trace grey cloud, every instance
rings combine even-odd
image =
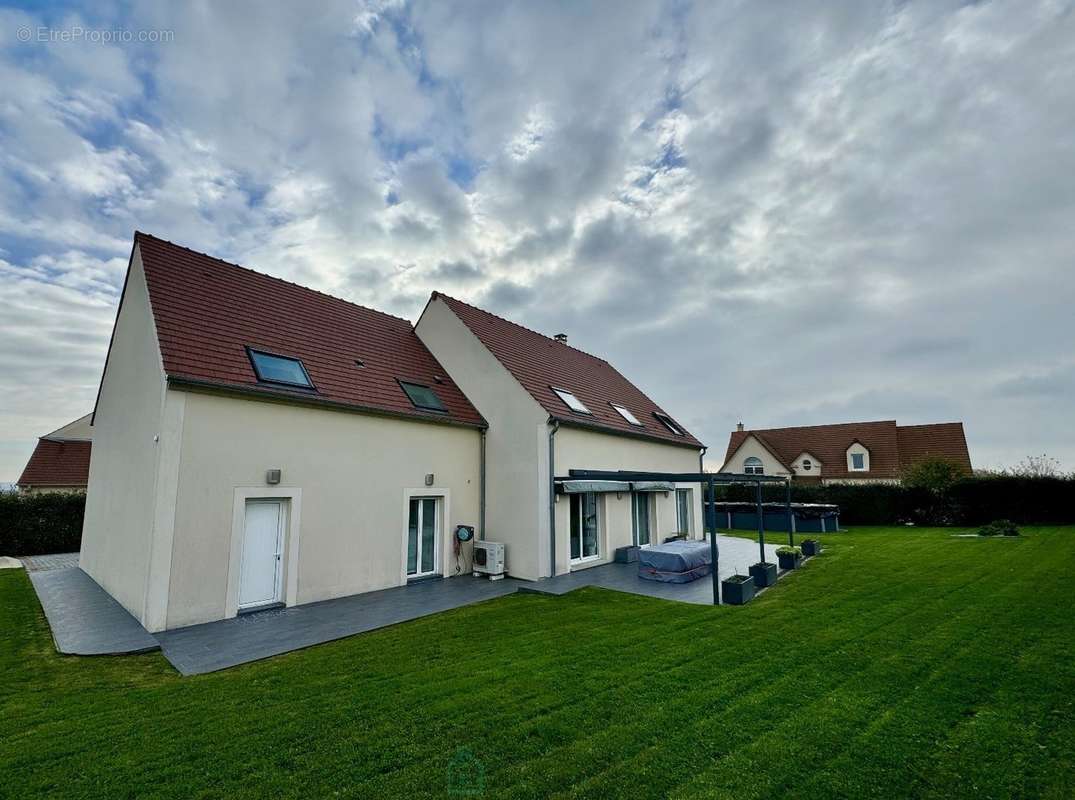
[[[470,263],[461,261],[441,262],[430,273],[430,278],[435,281],[445,281],[456,284],[471,284],[483,278],[485,274],[482,270]]]
[[[492,310],[606,356],[718,452],[739,415],[755,426],[896,417],[906,422],[964,418],[975,464],[992,465],[1044,450],[1075,467],[1075,438],[1065,402],[1075,388],[1070,371],[1075,150],[1075,17],[1066,3],[904,3],[809,0],[792,4],[651,2],[546,4],[492,0],[461,6],[423,0],[356,19],[353,3],[331,0],[312,9],[288,4],[132,7],[124,26],[174,29],[177,40],[167,47],[21,49],[0,43],[0,79],[8,90],[0,115],[0,251],[5,414],[0,425],[0,481],[14,479],[32,437],[84,412],[99,373],[134,227],[412,319],[439,280]],[[32,13],[2,12],[13,25],[35,23]]]

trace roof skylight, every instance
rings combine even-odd
[[[622,405],[610,402],[611,407],[617,411],[629,424],[640,427],[644,427],[643,423],[639,421],[632,412]]]
[[[573,411],[578,413],[591,414],[590,410],[572,393],[566,390],[554,387],[550,387],[565,404]]]

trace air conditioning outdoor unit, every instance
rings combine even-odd
[[[504,578],[505,547],[503,543],[487,541],[475,541],[473,547],[473,576],[486,575],[491,580],[496,580]]]

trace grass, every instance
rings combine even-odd
[[[1020,539],[959,539],[946,530],[864,529],[820,537],[826,552],[745,608],[689,606],[588,588],[565,597],[516,595],[216,674],[180,679],[160,655],[89,659],[57,656],[34,594],[22,570],[0,574],[0,797],[445,797],[451,759],[463,748],[484,764],[485,796],[543,797],[1072,797],[1075,792],[1075,635],[1071,625],[1075,583],[1075,528],[1028,528]]]

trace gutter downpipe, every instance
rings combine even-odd
[[[486,445],[487,429],[482,428],[480,435],[479,501],[478,539],[484,541],[485,539],[486,499]]]
[[[550,428],[548,440],[549,482],[549,521],[550,543],[550,577],[556,577],[556,535],[555,512],[555,443],[554,438],[560,427],[559,420],[550,420]]]

